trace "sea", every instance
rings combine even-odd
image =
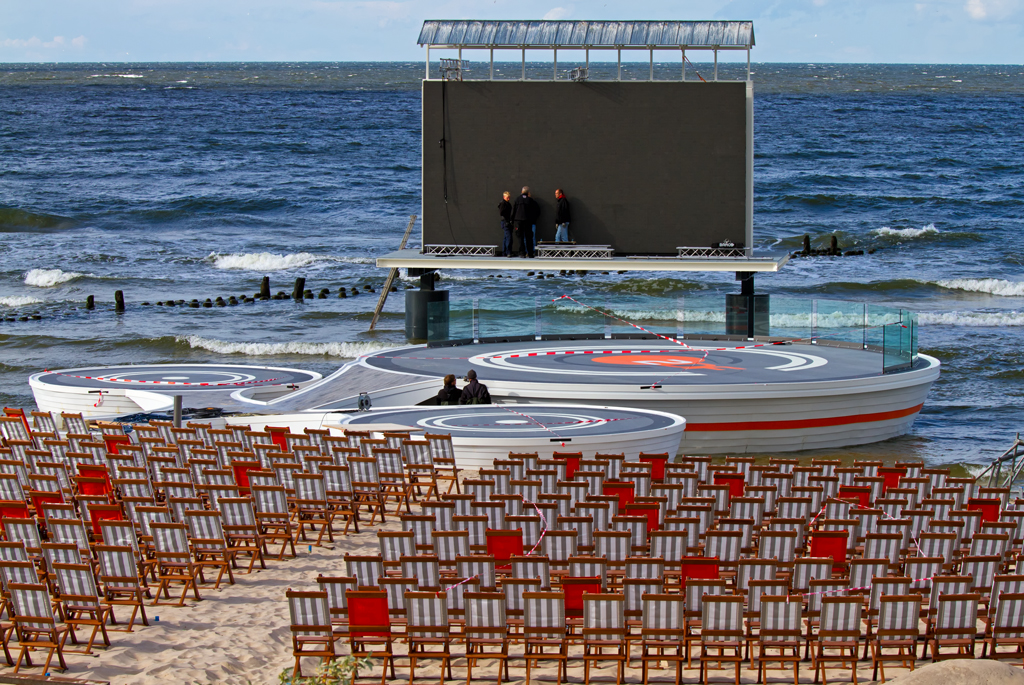
[[[35,407],[27,377],[44,369],[156,362],[211,362],[299,367],[326,374],[362,354],[405,344],[402,290],[415,282],[402,273],[374,332],[367,331],[386,274],[373,259],[398,247],[411,215],[420,214],[420,83],[425,66],[415,63],[133,64],[0,64],[0,401],[6,406]],[[913,459],[976,470],[1010,446],[1024,418],[1024,67],[1004,65],[755,64],[755,248],[797,252],[807,234],[815,247],[826,247],[834,234],[843,250],[864,250],[861,256],[794,258],[780,273],[758,277],[758,290],[779,298],[841,300],[905,308],[919,313],[919,350],[942,360],[943,370],[910,434],[878,444],[820,453],[852,458]],[[571,274],[539,279],[525,272],[440,272],[453,300],[511,298],[549,302],[565,294],[641,322],[681,301],[717,301],[738,288],[731,274]],[[253,295],[266,275],[274,292],[290,293],[297,277],[326,299],[260,302],[224,307],[156,306],[156,302]],[[647,79],[647,63],[625,65],[623,79]],[[744,78],[746,65],[722,64],[719,78]],[[657,64],[655,78],[678,78],[679,64]],[[591,78],[615,78],[614,65],[594,64]],[[517,78],[521,64],[498,64],[498,78]],[[687,77],[712,79],[712,66],[696,64]],[[530,77],[549,78],[550,65],[529,64]],[[113,312],[114,291],[124,292],[126,312]],[[418,224],[409,245],[419,245]]]

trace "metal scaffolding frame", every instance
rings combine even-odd
[[[750,52],[754,44],[753,24],[749,21],[509,21],[428,20],[423,23],[418,43],[426,48],[426,79],[430,80],[430,49],[457,49],[461,60],[464,49],[487,50],[489,54],[488,80],[494,80],[494,49],[521,50],[521,80],[526,80],[526,50],[551,51],[553,59],[552,80],[558,80],[558,50],[585,50],[586,68],[590,67],[590,50],[615,50],[617,57],[617,80],[621,80],[623,50],[645,50],[649,52],[649,80],[654,81],[654,51],[679,51],[681,58],[681,80],[686,81],[686,50],[713,51],[713,82],[718,80],[718,51],[746,51],[746,80],[751,80]]]

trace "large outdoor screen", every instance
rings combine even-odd
[[[572,206],[571,237],[579,244],[612,246],[619,255],[676,255],[676,247],[708,247],[725,241],[749,246],[752,193],[752,101],[747,82],[602,82],[423,81],[423,244],[462,245],[501,245],[502,236],[497,206],[503,190],[516,196],[526,184],[542,210],[537,224],[537,241],[554,240],[555,188],[563,189]]]

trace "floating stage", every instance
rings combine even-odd
[[[882,373],[882,353],[855,346],[792,343],[761,345],[744,342],[692,340],[685,346],[663,340],[599,340],[489,342],[441,347],[411,346],[379,352],[352,362],[324,379],[315,373],[292,369],[203,364],[114,367],[55,371],[32,375],[30,382],[41,410],[81,412],[87,417],[108,418],[142,412],[167,411],[178,393],[186,406],[217,407],[228,413],[249,414],[245,422],[302,427],[365,421],[395,423],[413,421],[413,411],[426,412],[413,423],[429,431],[448,432],[448,423],[472,434],[461,416],[485,412],[487,421],[477,433],[481,454],[512,449],[503,435],[481,435],[514,425],[515,413],[559,405],[564,412],[598,412],[584,419],[579,428],[600,424],[613,428],[633,425],[632,411],[644,411],[684,418],[686,427],[679,448],[686,454],[758,453],[841,447],[880,441],[908,432],[940,370],[939,361],[924,354],[900,371]],[[474,368],[498,407],[411,407],[432,404],[444,374],[453,373],[461,378]],[[552,446],[558,436],[539,429],[531,444]],[[359,396],[365,392],[375,410],[357,414]],[[662,451],[666,448],[622,446],[613,451]],[[594,449],[608,450],[608,435],[594,438]],[[572,438],[573,452],[590,442],[582,441]],[[399,412],[390,418],[381,418],[381,412]]]
[[[541,458],[550,458],[553,452],[582,452],[584,457],[591,457],[597,452],[625,454],[627,458],[636,457],[642,452],[677,454],[685,427],[685,419],[663,412],[600,406],[536,405],[511,407],[496,405],[479,405],[423,407],[418,406],[376,410],[351,415],[337,422],[343,429],[364,430],[385,423],[395,424],[426,433],[446,433],[451,435],[457,463],[462,467],[471,468],[489,467],[495,459],[506,458],[509,452],[537,452]]]
[[[377,353],[359,360],[362,366],[412,378],[441,378],[449,372],[461,376],[474,368],[497,402],[512,404],[564,402],[663,411],[687,418],[681,451],[693,454],[772,452],[837,447],[875,442],[907,433],[922,407],[929,389],[939,374],[940,361],[923,354],[906,370],[882,374],[882,353],[854,347],[785,343],[757,347],[748,342],[692,341],[686,346],[664,341],[606,340],[576,342],[545,341],[478,344],[439,348],[411,347]]]
[[[81,413],[86,417],[112,417],[143,412],[171,411],[174,395],[182,395],[186,407],[220,407],[236,411],[245,411],[246,405],[232,399],[231,395],[246,389],[254,400],[265,401],[283,396],[322,379],[321,374],[304,370],[270,367],[210,364],[149,364],[112,367],[95,367],[47,371],[31,375],[29,382],[40,410],[58,412]]]

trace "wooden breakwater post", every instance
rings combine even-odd
[[[304,297],[305,283],[305,278],[299,276],[295,282],[292,295],[292,299],[298,301],[302,301]]]
[[[270,280],[269,276],[264,276],[261,283],[259,294],[259,298],[263,300],[270,299],[271,295],[270,286]]]
[[[87,310],[93,310],[95,307],[95,301],[93,295],[88,295],[86,299],[86,304],[85,306]]]
[[[829,254],[835,256],[840,254],[838,244],[838,240],[837,235],[833,234],[830,240],[830,250]]]
[[[125,305],[123,291],[121,290],[117,290],[114,295],[115,297],[115,312],[121,313],[125,311]]]

